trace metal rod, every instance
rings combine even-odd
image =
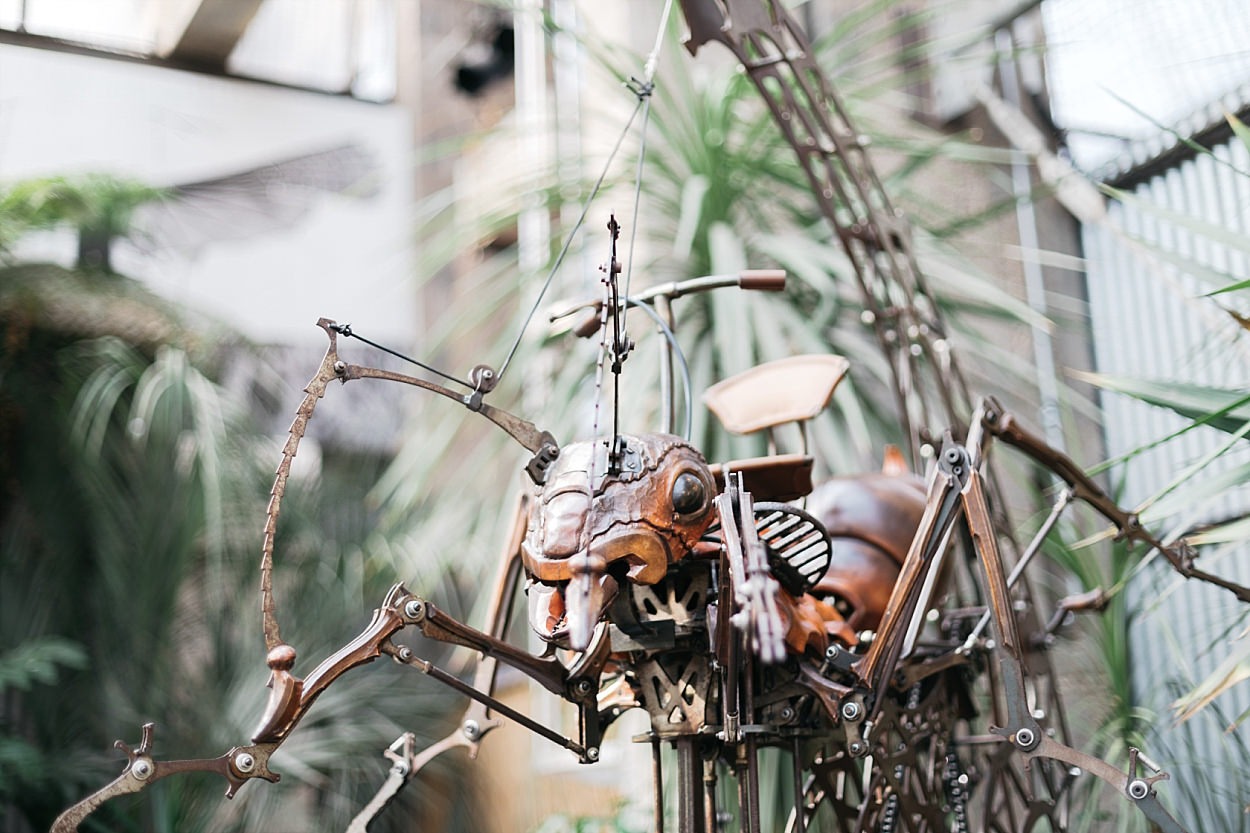
[[[678,798],[678,833],[705,833],[704,804],[702,790],[700,786],[702,780],[701,761],[696,744],[696,736],[679,736],[674,742],[677,752],[678,781],[677,786]]]
[[[1016,202],[1016,217],[1027,303],[1041,318],[1049,319],[1044,272],[1038,256],[1041,246],[1035,207],[1031,197],[1032,185],[1029,162],[1025,152],[1013,147],[1010,151],[1012,192]],[[1033,354],[1040,405],[1039,416],[1047,442],[1056,449],[1064,450],[1054,345],[1049,332],[1035,323],[1031,328]],[[999,55],[998,68],[1004,100],[1019,110],[1021,102],[1014,52],[1014,40],[1008,24],[995,32],[995,47]]]
[[[747,795],[746,818],[743,825],[744,833],[761,833],[761,821],[759,787],[759,765],[758,758],[759,750],[758,735],[753,733],[746,736],[745,741],[747,760]],[[756,720],[754,697],[754,665],[753,656],[748,654],[744,663],[744,711],[747,722],[754,724]]]
[[[673,381],[673,346],[663,337],[660,341],[660,359],[659,372],[661,403],[660,407],[662,432],[672,434],[674,430],[675,420]],[[665,296],[658,296],[655,300],[655,310],[668,327],[670,332],[673,328],[673,318],[670,300]]]
[[[1007,589],[1012,589],[1018,581],[1061,515],[1074,497],[1071,489],[1064,489],[1060,493],[1053,506],[1050,514],[1033,538],[1025,552],[1013,568],[1007,580]],[[992,611],[987,609],[959,650],[965,653],[971,649],[992,618]]]
[[[580,757],[584,756],[585,748],[576,742],[556,732],[491,696],[484,694],[458,678],[427,661],[412,655],[410,649],[404,656],[404,649],[400,649],[395,655],[399,662],[416,668],[429,676],[479,702],[493,711],[510,719],[524,727],[575,753]]]
[[[664,833],[664,798],[662,765],[660,743],[658,736],[652,735],[651,741],[652,753],[652,764],[654,803],[654,828],[657,833]]]
[[[719,821],[719,811],[716,790],[718,780],[716,770],[717,763],[715,757],[704,761],[704,775],[703,779],[704,787],[705,819],[708,833],[716,833],[720,830]]]
[[[802,773],[803,773],[800,738],[796,736],[792,742],[792,757],[795,800],[795,833],[806,833],[806,820],[804,816],[805,802]]]

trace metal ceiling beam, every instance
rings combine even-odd
[[[166,57],[173,62],[196,66],[215,71],[224,70],[228,58],[264,0],[200,0],[187,25]]]

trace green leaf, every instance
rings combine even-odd
[[[60,668],[81,669],[87,665],[86,653],[80,644],[58,637],[44,637],[27,640],[0,657],[0,693],[10,688],[26,691],[37,685],[50,685],[56,682]]]
[[[1188,537],[1189,542],[1195,546],[1223,544],[1234,544],[1243,542],[1250,537],[1250,518],[1242,518],[1205,529]]]
[[[1211,297],[1244,289],[1250,288],[1250,279],[1239,281],[1212,291],[1207,293],[1204,297]]]
[[[1250,128],[1235,115],[1231,113],[1226,113],[1225,117],[1237,137],[1248,150],[1250,150]]]
[[[1188,693],[1174,701],[1172,705],[1179,723],[1190,719],[1224,693],[1250,678],[1250,641],[1243,641],[1239,649],[1230,654],[1213,672],[1201,681]]]
[[[1203,220],[1193,215],[1163,207],[1135,194],[1103,185],[1102,190],[1110,196],[1123,203],[1132,205],[1145,213],[1166,221],[1177,227],[1214,242],[1226,246],[1233,252],[1250,253],[1250,239],[1244,234],[1229,227]]]
[[[1169,409],[1188,419],[1194,420],[1195,425],[1208,425],[1230,434],[1241,431],[1250,420],[1250,392],[1184,382],[1145,380],[1083,372],[1073,372],[1073,376],[1096,386],[1132,397],[1146,403]]]

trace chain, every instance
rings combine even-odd
[[[951,833],[968,833],[969,828],[967,811],[968,789],[968,777],[963,771],[957,755],[952,751],[947,754],[944,767],[943,778],[953,817],[953,824],[951,828]]]

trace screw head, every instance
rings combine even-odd
[[[397,652],[398,657],[401,662],[409,662],[413,657],[412,650],[407,646],[400,646]]]
[[[153,762],[149,759],[144,757],[140,757],[135,759],[130,768],[130,774],[139,781],[145,781],[153,774],[155,770]]]
[[[256,763],[254,756],[249,753],[241,752],[234,757],[234,766],[240,772],[245,774],[250,773],[255,769]]]
[[[1027,751],[1035,746],[1038,740],[1037,736],[1032,729],[1026,727],[1018,730],[1015,735],[1015,741],[1017,746],[1022,749]]]
[[[586,750],[586,758],[590,761],[594,762],[599,760],[600,755],[600,751],[598,747],[591,747]]]
[[[842,718],[849,722],[853,722],[859,719],[862,715],[862,710],[859,703],[851,701],[843,704],[841,711]]]
[[[340,360],[334,363],[333,368],[337,376],[344,374],[346,370],[346,363]]]
[[[414,599],[410,599],[404,606],[403,610],[405,617],[413,619],[421,619],[424,613],[424,605],[420,600]]]
[[[593,690],[593,686],[590,680],[586,679],[580,679],[575,685],[575,692],[580,696],[584,697],[590,694]]]
[[[465,721],[462,727],[462,733],[469,741],[475,741],[480,738],[482,733],[480,725],[477,721],[470,719]]]
[[[1148,783],[1142,779],[1133,779],[1127,786],[1126,791],[1128,796],[1135,801],[1140,801],[1146,798],[1150,792],[1150,787]]]
[[[849,751],[852,757],[861,757],[867,750],[866,744],[860,741],[853,741],[849,746]]]

